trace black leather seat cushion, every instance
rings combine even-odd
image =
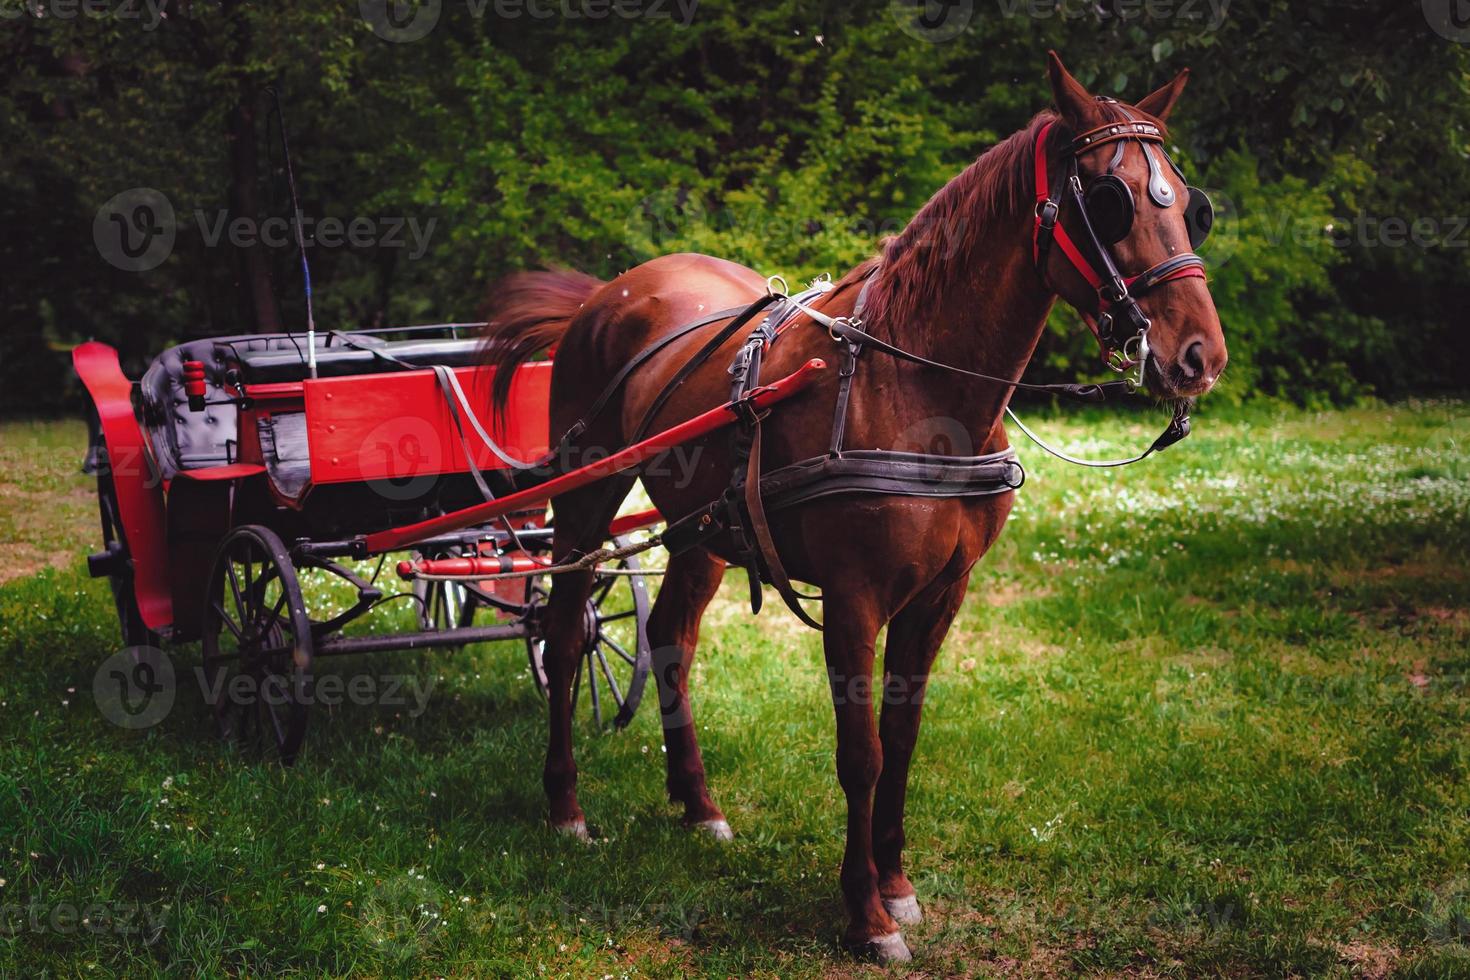
[[[351,338],[351,345],[341,344],[318,348],[316,358],[318,377],[336,377],[373,373],[387,373],[405,369],[400,361],[421,369],[440,364],[452,367],[472,366],[480,361],[481,343],[476,339],[442,339],[383,342],[373,338],[359,336]],[[286,346],[267,349],[242,349],[235,352],[241,378],[246,383],[273,383],[305,380],[309,375],[304,349],[299,351]],[[391,357],[379,356],[378,350]]]

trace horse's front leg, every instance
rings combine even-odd
[[[911,601],[890,623],[885,647],[883,701],[879,728],[883,763],[876,789],[873,818],[874,853],[878,874],[878,886],[884,907],[901,926],[921,922],[922,914],[914,888],[903,871],[904,811],[909,767],[920,727],[922,706],[933,662],[967,591],[967,575],[936,595]]]
[[[824,606],[824,647],[836,718],[836,761],[838,775],[848,806],[847,837],[840,878],[849,920],[843,944],[856,953],[886,961],[907,961],[911,956],[897,925],[883,905],[878,886],[879,879],[873,851],[873,793],[884,763],[873,710],[875,695],[872,682],[876,635],[882,624],[880,614],[862,599],[838,602],[829,588]]]
[[[717,839],[728,840],[733,834],[722,812],[710,796],[689,702],[688,683],[703,612],[718,590],[726,563],[699,548],[672,557],[649,619],[648,630],[659,694],[667,764],[667,791],[671,801],[684,805],[684,824],[706,830]]]

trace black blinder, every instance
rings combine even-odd
[[[1133,195],[1127,184],[1115,174],[1106,174],[1096,177],[1090,184],[1083,196],[1088,218],[1101,244],[1114,244],[1127,236],[1133,225],[1135,210]]]
[[[1212,204],[1205,192],[1195,187],[1188,187],[1188,198],[1184,216],[1192,251],[1199,248],[1209,235],[1214,221],[1214,212]]]

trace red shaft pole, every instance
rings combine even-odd
[[[542,502],[636,466],[671,448],[696,439],[734,422],[738,417],[734,402],[728,402],[600,460],[511,495],[404,527],[368,534],[364,540],[367,553],[374,554],[401,549],[426,538],[486,522],[529,505]],[[747,400],[758,410],[780,402],[804,389],[815,380],[815,374],[826,367],[824,360],[813,358],[789,375],[753,391]]]
[[[608,530],[609,537],[615,537],[632,531],[641,529],[664,521],[662,514],[655,508],[615,518],[610,524]]]

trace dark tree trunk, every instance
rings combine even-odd
[[[231,222],[242,217],[252,223],[254,232],[247,243],[237,247],[236,280],[242,314],[251,317],[256,331],[271,332],[281,330],[281,319],[271,284],[269,258],[258,236],[258,223],[260,219],[259,184],[259,159],[256,131],[257,88],[244,71],[252,42],[247,14],[232,3],[225,6],[234,26],[233,43],[230,47],[229,60],[239,75],[237,102],[227,118],[226,137],[229,149],[231,176],[229,202]]]

